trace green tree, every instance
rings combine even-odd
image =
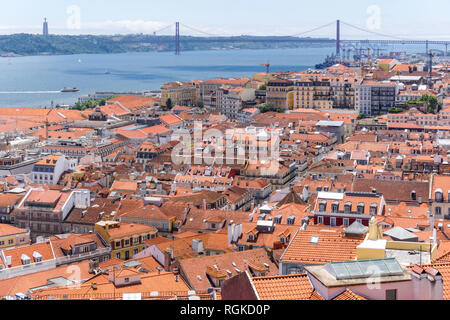
[[[166,102],[166,107],[164,108],[169,110],[172,109],[174,105],[171,99],[169,97]]]
[[[258,90],[266,90],[267,87],[266,84],[264,84],[260,86]]]
[[[273,112],[284,113],[285,111],[285,110],[271,106],[267,104],[265,104],[259,108],[261,113]]]
[[[204,102],[200,100],[197,102],[197,106],[200,108],[204,108]]]
[[[437,98],[435,96],[431,95],[424,94],[423,96],[422,94],[421,100],[427,104],[427,112],[430,113],[435,113],[438,111],[439,105]]]
[[[391,114],[397,114],[402,112],[403,110],[403,109],[392,107],[394,108],[390,108],[388,112]]]

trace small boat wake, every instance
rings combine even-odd
[[[59,93],[62,91],[0,91],[0,94],[42,94],[55,93]]]

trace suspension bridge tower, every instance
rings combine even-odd
[[[340,57],[340,25],[340,20],[337,20],[336,29],[336,56],[339,57]]]
[[[175,24],[175,55],[180,55],[180,24],[181,23],[177,22]]]

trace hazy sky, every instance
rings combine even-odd
[[[380,33],[406,38],[425,39],[450,39],[450,0],[315,0],[228,0],[224,1],[210,0],[119,0],[2,0],[0,4],[0,34],[8,34],[21,32],[34,33],[41,33],[43,18],[48,17],[50,33],[63,34],[82,34],[149,33],[178,21],[184,24],[213,34],[230,35],[248,34],[253,35],[293,35],[328,23],[338,19],[354,25]],[[342,25],[342,38],[374,38],[366,34],[344,25]],[[334,25],[315,32],[308,35],[334,37]],[[181,34],[201,35],[182,26]],[[173,27],[165,34],[173,34]]]

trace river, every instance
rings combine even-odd
[[[50,107],[51,103],[55,104],[74,104],[79,96],[98,91],[119,91],[123,92],[132,91],[159,90],[162,84],[169,81],[205,80],[217,77],[242,77],[265,71],[265,67],[260,65],[270,62],[270,71],[305,70],[323,61],[326,56],[332,52],[334,48],[298,48],[294,49],[197,51],[183,52],[177,56],[170,52],[126,53],[122,54],[92,54],[49,56],[34,56],[11,58],[0,58],[0,107]],[[76,87],[81,91],[74,93],[61,93],[60,90],[65,87],[70,88]]]

